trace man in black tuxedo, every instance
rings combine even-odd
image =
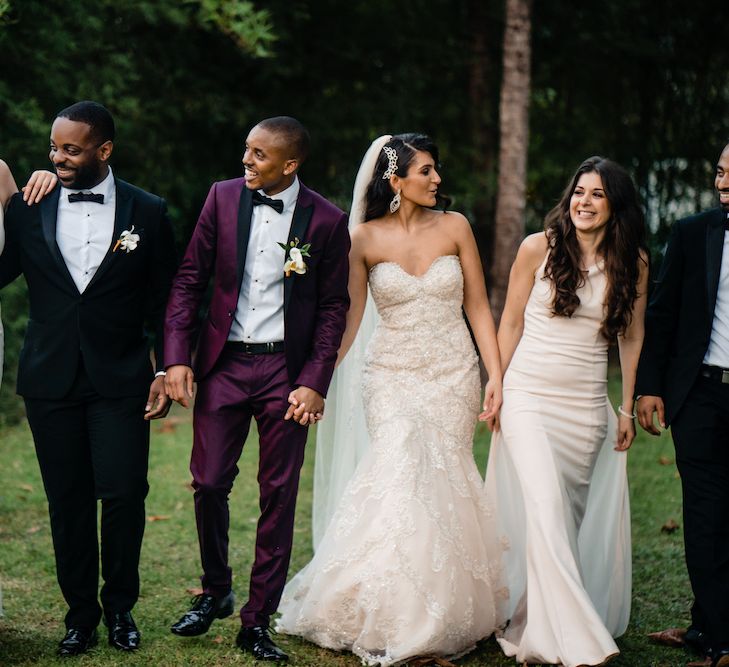
[[[643,428],[654,435],[660,434],[653,421],[655,413],[662,427],[671,426],[683,491],[684,535],[687,567],[694,596],[691,627],[677,639],[710,656],[712,667],[729,667],[729,233],[729,148],[727,144],[717,162],[715,182],[721,206],[676,222],[673,230],[646,318],[646,333],[636,384],[638,417]],[[656,639],[671,641],[671,631],[657,634]]]
[[[61,185],[37,205],[27,206],[18,193],[11,199],[6,216],[6,248],[0,259],[0,288],[23,274],[29,287],[30,313],[18,371],[18,393],[23,396],[48,500],[59,585],[69,607],[65,620],[67,632],[59,647],[59,655],[81,654],[96,642],[96,629],[103,611],[109,630],[109,643],[122,651],[137,649],[140,636],[131,614],[139,593],[138,565],[145,522],[144,502],[148,489],[149,420],[165,416],[170,406],[163,390],[164,377],[154,375],[144,323],[155,331],[155,359],[158,371],[164,368],[162,316],[176,265],[173,237],[164,200],[114,177],[108,163],[113,150],[114,121],[104,106],[86,100],[61,111],[52,125],[49,154]],[[101,500],[101,572],[104,582],[98,602],[99,547],[97,541],[97,501]]]

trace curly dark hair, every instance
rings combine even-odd
[[[559,202],[546,216],[544,226],[550,250],[545,269],[545,277],[551,280],[554,286],[553,314],[570,318],[581,303],[576,291],[585,284],[585,275],[581,267],[581,255],[575,228],[570,217],[570,201],[580,177],[587,173],[599,173],[610,208],[611,214],[606,226],[604,238],[597,251],[603,259],[608,282],[600,333],[612,342],[618,334],[624,334],[631,321],[633,305],[638,295],[639,261],[647,262],[646,225],[636,189],[628,173],[618,164],[599,155],[587,159],[579,167],[566,188]]]
[[[386,153],[382,150],[377,160],[372,178],[366,189],[364,222],[384,216],[389,210],[389,205],[394,195],[392,188],[388,179],[382,179],[389,163]],[[439,154],[438,149],[434,142],[426,135],[415,133],[407,133],[393,136],[385,146],[395,149],[397,156],[397,168],[394,173],[401,177],[405,177],[416,153],[421,150],[431,155],[437,167],[439,167]],[[436,207],[445,210],[450,204],[450,199],[438,193],[436,197]]]

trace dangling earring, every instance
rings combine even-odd
[[[399,209],[401,200],[400,191],[397,191],[395,195],[391,201],[389,205],[389,209],[391,213],[395,213]]]

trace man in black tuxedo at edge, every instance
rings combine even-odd
[[[646,334],[636,382],[637,410],[641,427],[656,436],[660,433],[653,420],[656,413],[662,428],[671,427],[683,492],[684,533],[686,561],[694,598],[689,630],[671,629],[651,636],[657,641],[674,645],[685,644],[708,657],[712,667],[729,667],[729,232],[729,148],[727,144],[717,162],[715,182],[721,206],[678,221],[674,226],[646,318]]]
[[[48,502],[58,581],[69,608],[65,620],[67,632],[57,651],[63,657],[83,653],[97,641],[97,627],[103,611],[111,645],[126,651],[137,649],[141,636],[130,613],[140,593],[138,567],[145,520],[150,419],[164,417],[169,408],[162,377],[153,370],[144,325],[155,331],[155,360],[158,371],[164,368],[162,327],[164,308],[176,265],[173,236],[164,200],[116,178],[109,166],[115,132],[113,116],[99,103],[83,100],[58,113],[50,134],[50,157],[61,185],[37,205],[27,206],[19,193],[11,199],[6,215],[6,248],[0,259],[0,288],[23,274],[27,282],[31,308],[19,365],[17,391],[24,399]],[[101,572],[104,583],[98,596],[99,548],[97,537],[97,501],[101,499]]]

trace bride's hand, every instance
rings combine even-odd
[[[636,435],[635,424],[633,419],[624,415],[620,414],[619,418],[617,439],[617,443],[614,449],[617,451],[625,451],[629,449]]]
[[[487,383],[485,389],[483,406],[483,410],[479,415],[479,421],[486,422],[489,429],[493,431],[498,430],[499,426],[498,417],[502,402],[502,387],[501,382],[497,382],[490,379]]]

